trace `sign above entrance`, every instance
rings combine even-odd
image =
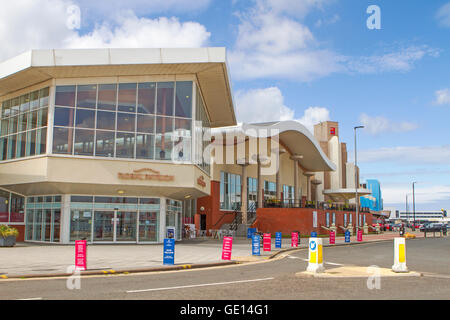
[[[134,170],[133,173],[118,173],[118,178],[124,180],[146,180],[167,181],[174,181],[176,177],[169,175],[161,175],[160,172],[149,168],[143,168],[145,169]]]
[[[197,179],[197,184],[201,186],[202,187],[206,187],[206,183],[204,178],[205,177],[201,176]]]

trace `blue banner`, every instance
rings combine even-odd
[[[276,248],[281,248],[282,246],[282,233],[280,232],[276,232],[275,247]]]
[[[253,234],[252,239],[252,255],[259,256],[260,256],[260,238],[259,234]]]
[[[252,239],[253,234],[256,232],[256,228],[248,228],[247,233],[247,237],[248,239]]]
[[[163,264],[166,265],[174,265],[174,260],[175,243],[175,239],[164,239],[163,259]]]
[[[346,231],[345,234],[345,243],[350,243],[350,231]]]

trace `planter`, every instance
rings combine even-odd
[[[13,247],[16,243],[16,236],[9,236],[5,237],[0,237],[0,247]]]

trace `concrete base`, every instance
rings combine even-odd
[[[306,272],[314,273],[321,273],[325,272],[325,267],[324,269],[323,264],[309,264],[307,268]]]
[[[329,269],[322,273],[308,272],[309,271],[296,273],[297,277],[308,277],[333,278],[366,278],[373,275],[373,273],[368,271],[368,267],[350,266],[338,267],[340,268]],[[383,268],[379,268],[379,277],[393,277],[412,276],[419,277],[422,275],[418,272],[398,273],[394,273],[391,269]]]

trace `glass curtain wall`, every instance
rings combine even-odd
[[[258,180],[259,179],[255,178],[248,177],[247,186],[248,207],[251,208],[256,208],[257,200],[257,190]]]
[[[84,239],[95,242],[159,242],[159,224],[160,202],[160,198],[115,197],[109,196],[80,196],[72,195],[70,207],[71,212],[70,241]]]
[[[57,195],[58,196],[44,196],[28,197],[26,207],[26,229],[25,240],[30,241],[53,242],[60,242],[61,218],[61,196]]]
[[[241,203],[241,175],[232,174],[224,172],[221,172],[220,189],[220,210],[233,210],[237,209]]]
[[[209,153],[205,151],[211,142],[211,127],[210,123],[202,97],[200,92],[197,88],[196,99],[196,118],[195,133],[196,137],[195,152],[195,163],[210,176],[210,166],[209,162],[211,157]]]
[[[0,190],[0,223],[25,223],[25,213],[24,209],[25,205],[25,198],[19,195],[2,190]]]
[[[182,203],[183,202],[174,200],[168,199],[166,199],[166,227],[175,227],[175,239],[177,240],[181,240],[182,232],[181,233],[182,223]]]
[[[181,81],[177,82],[162,82],[61,86],[56,87],[53,145],[53,153],[59,154],[138,159],[184,161],[191,161],[192,103],[192,95],[193,85],[192,81]]]
[[[34,91],[12,99],[2,102],[2,109],[0,115],[0,161],[5,160],[9,160],[39,155],[46,153],[47,126],[48,121],[49,87]]]

